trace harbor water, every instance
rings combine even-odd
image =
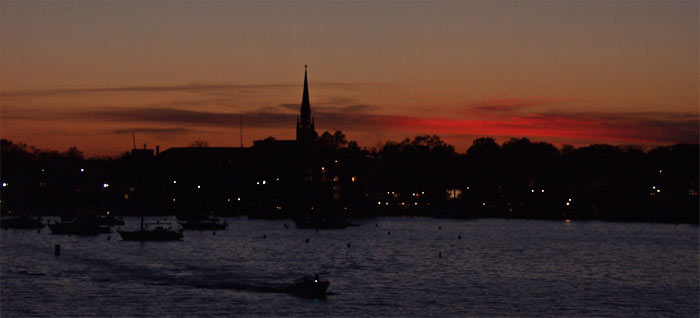
[[[229,228],[224,231],[185,231],[183,242],[123,242],[114,226],[112,233],[89,237],[53,235],[47,230],[5,230],[0,232],[0,313],[1,317],[150,316],[327,316],[391,316],[452,317],[475,316],[697,316],[700,310],[698,226],[685,224],[621,223],[594,221],[549,221],[493,219],[463,220],[420,218],[382,218],[359,220],[360,226],[339,230],[300,230],[289,220],[248,220],[244,218],[228,218]],[[277,292],[298,278],[315,273],[331,281],[327,300],[308,299]],[[138,227],[139,218],[126,218],[125,229]],[[146,221],[175,222],[173,217],[150,217]],[[53,255],[55,244],[60,244],[60,256]]]

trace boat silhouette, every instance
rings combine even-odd
[[[222,222],[218,218],[208,217],[203,218],[188,218],[182,221],[178,221],[182,228],[186,230],[223,230],[227,228],[228,224],[226,221]]]
[[[175,231],[170,228],[165,228],[165,225],[169,225],[171,223],[144,223],[144,219],[142,215],[141,220],[140,229],[135,231],[127,231],[117,230],[124,241],[175,241],[183,239],[183,235],[181,231]],[[147,228],[152,225],[154,228]]]
[[[58,223],[48,224],[48,226],[52,234],[62,234],[85,235],[97,235],[101,233],[110,233],[110,227],[100,226],[96,216],[84,216],[78,216],[69,221],[62,221]]]
[[[46,224],[42,223],[39,217],[35,218],[31,218],[27,216],[16,216],[0,220],[0,228],[5,229],[13,228],[14,229],[32,229],[43,228]]]

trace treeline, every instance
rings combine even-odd
[[[321,171],[321,187],[354,216],[388,215],[419,215],[462,218],[489,217],[555,219],[588,219],[698,223],[698,184],[700,147],[694,143],[659,147],[646,151],[633,147],[594,145],[578,148],[566,146],[559,149],[548,143],[531,141],[526,138],[514,138],[500,145],[488,137],[476,139],[466,151],[460,152],[436,136],[419,136],[399,142],[387,142],[373,149],[361,149],[356,142],[347,140],[341,131],[323,133],[318,140],[318,159]],[[146,163],[128,153],[117,158],[84,158],[75,147],[65,152],[44,151],[2,139],[1,170],[3,215],[12,210],[18,213],[69,214],[82,210],[126,212],[145,207],[152,213],[171,214],[178,209],[190,210],[197,209],[224,215],[247,214],[253,209],[289,207],[294,189],[298,189],[294,164],[284,166],[285,155],[273,151],[245,153],[223,161],[220,156],[201,147],[195,164],[181,158],[174,160],[160,154]],[[203,183],[202,192],[181,189],[195,189]],[[286,154],[290,159],[298,154]]]

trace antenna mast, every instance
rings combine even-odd
[[[133,149],[136,149],[135,142],[135,133],[133,129],[132,131],[132,135],[133,145]]]
[[[240,147],[243,148],[243,115],[241,112],[240,117]]]

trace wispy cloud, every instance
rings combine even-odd
[[[296,88],[301,87],[302,83],[250,84],[212,83],[199,84],[193,83],[194,84],[172,85],[141,85],[127,86],[93,87],[63,88],[35,90],[26,90],[0,91],[0,96],[5,98],[10,97],[46,96],[69,95],[100,93],[138,93],[179,92],[204,93],[210,93],[214,94],[238,92],[239,93],[256,93],[262,90]],[[337,82],[319,81],[312,84],[316,87],[323,87],[344,90],[374,89],[394,85],[387,83],[353,82]]]
[[[481,113],[494,113],[501,114],[505,113],[510,114],[530,108],[573,101],[573,99],[561,97],[521,97],[517,98],[501,98],[491,99],[474,103],[472,103],[468,109],[469,111]]]
[[[176,127],[174,128],[144,128],[122,129],[116,129],[107,131],[107,133],[112,134],[131,134],[132,132],[137,133],[141,133],[153,135],[179,135],[193,133],[201,133],[205,131],[200,130],[181,127]]]

